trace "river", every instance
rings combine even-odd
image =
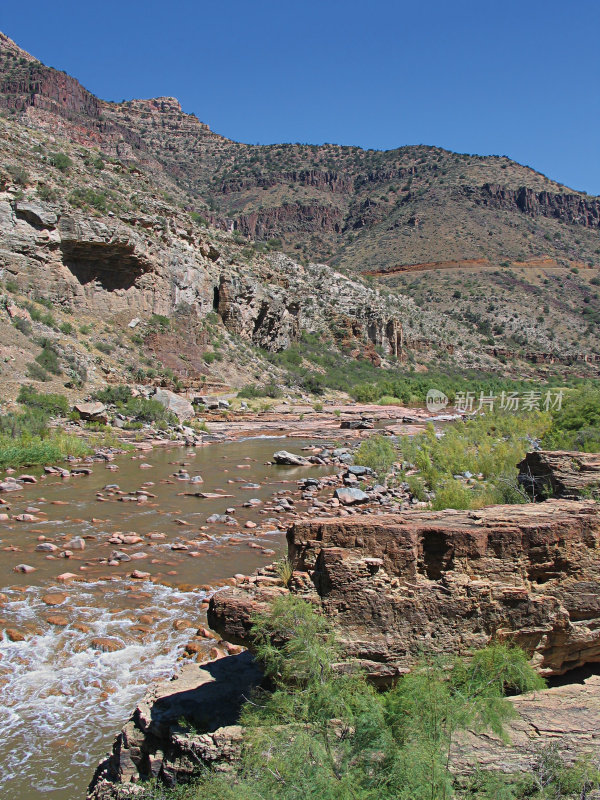
[[[81,800],[98,761],[109,751],[113,739],[150,683],[175,672],[182,648],[205,618],[202,602],[214,587],[237,573],[247,573],[283,554],[288,516],[275,512],[271,503],[274,492],[295,491],[298,478],[332,473],[334,467],[278,467],[265,465],[275,450],[286,447],[297,453],[312,442],[296,438],[291,445],[270,437],[197,448],[160,449],[116,457],[113,470],[94,462],[91,475],[64,479],[32,471],[39,481],[16,493],[2,495],[9,505],[9,516],[31,513],[33,521],[0,521],[2,605],[0,651],[0,762],[0,796],[24,799]],[[228,508],[239,525],[206,522],[211,514],[225,514]],[[123,500],[118,491],[150,493],[143,502]],[[106,563],[113,551],[125,552],[131,559],[111,566]],[[174,477],[180,469],[203,478],[202,484]],[[13,571],[18,564],[32,565],[36,571],[22,575]],[[35,550],[41,542],[59,547],[54,553]],[[185,497],[185,493],[221,494],[220,498]],[[57,580],[66,571],[78,575],[78,580]],[[137,581],[129,577],[134,569],[148,576]],[[68,559],[58,556],[66,548],[73,553]],[[300,513],[306,505],[295,499]],[[120,490],[104,489],[116,483]],[[121,536],[134,538],[117,543]]]

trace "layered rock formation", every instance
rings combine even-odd
[[[230,332],[269,350],[282,350],[298,340],[301,331],[329,331],[331,320],[348,320],[348,338],[378,347],[395,356],[402,356],[402,318],[412,305],[406,298],[388,299],[324,265],[301,266],[280,253],[257,262],[251,266],[222,255],[209,236],[189,227],[183,229],[176,219],[166,226],[154,225],[142,217],[92,217],[79,213],[64,213],[59,205],[14,201],[9,194],[0,194],[0,266],[5,277],[16,282],[20,288],[66,307],[103,315],[120,313],[172,315],[183,303],[201,317],[214,310]]]
[[[514,642],[525,649],[543,675],[561,674],[584,664],[600,661],[600,514],[594,502],[550,501],[537,505],[491,507],[475,512],[410,512],[400,515],[306,521],[295,524],[288,532],[289,553],[295,569],[291,589],[318,605],[338,626],[346,654],[362,665],[376,682],[388,682],[411,666],[422,652],[463,653],[497,639]],[[248,644],[251,614],[268,603],[281,588],[265,588],[259,579],[250,578],[246,584],[216,593],[209,608],[209,624],[229,641]]]
[[[597,496],[600,492],[600,454],[588,453],[577,451],[535,451],[527,454],[525,458],[518,464],[519,472],[518,480],[534,500],[542,500],[549,496],[568,499],[577,499],[581,497]]]
[[[288,247],[316,259],[332,258],[335,263],[357,269],[453,259],[478,259],[483,252],[497,265],[505,259],[547,255],[561,259],[577,257],[584,263],[595,256],[595,233],[600,223],[599,199],[571,190],[505,158],[460,155],[434,147],[412,146],[381,152],[356,147],[293,145],[254,146],[239,143],[216,134],[194,115],[184,113],[178,101],[170,96],[112,104],[96,98],[72,77],[45,66],[0,33],[0,109],[28,120],[26,124],[66,135],[73,141],[100,148],[104,152],[144,165],[174,180],[194,196],[197,209],[215,224],[259,239],[282,238]],[[523,252],[523,238],[533,217],[539,224]],[[572,227],[557,237],[559,221]]]

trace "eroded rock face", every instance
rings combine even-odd
[[[600,454],[564,451],[538,451],[529,453],[518,465],[519,471],[518,481],[534,499],[541,500],[550,495],[559,498],[571,499],[600,494]]]
[[[115,741],[111,756],[99,765],[91,784],[88,797],[98,799],[128,796],[127,786],[153,777],[168,786],[190,777],[200,764],[210,765],[216,762],[227,762],[239,757],[242,730],[237,723],[242,702],[262,679],[262,673],[248,652],[202,664],[186,664],[175,679],[152,685]]]
[[[407,512],[401,515],[317,520],[296,523],[288,532],[289,554],[295,568],[291,589],[315,603],[336,622],[347,655],[362,663],[374,681],[387,682],[409,668],[423,651],[457,653],[484,646],[493,638],[515,642],[529,653],[535,666],[543,675],[560,674],[587,663],[600,661],[600,512],[593,502],[552,501],[543,504],[493,507],[474,512]],[[250,616],[281,590],[264,590],[250,579],[246,584],[217,593],[209,604],[209,624],[229,641],[249,644]]]

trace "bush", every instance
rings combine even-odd
[[[30,321],[22,317],[17,317],[14,322],[14,327],[26,336],[30,336],[32,333],[32,326]]]
[[[51,342],[45,342],[42,347],[42,351],[34,360],[44,369],[56,375],[62,374],[57,353]]]
[[[356,464],[371,468],[379,477],[386,477],[397,457],[396,451],[392,443],[389,438],[382,435],[375,435],[361,443],[354,455],[354,460]]]
[[[87,206],[94,208],[99,211],[105,213],[108,209],[108,199],[106,193],[102,192],[97,192],[89,188],[76,188],[69,196],[69,201],[71,205],[77,208],[84,208]]]
[[[74,326],[69,322],[65,322],[61,324],[60,323],[59,329],[63,334],[68,335],[72,334],[74,331]]]
[[[67,173],[72,166],[72,162],[70,158],[65,154],[61,152],[56,152],[49,155],[49,163],[53,166],[63,172]]]
[[[123,410],[123,413],[137,420],[148,423],[161,422],[174,425],[178,423],[178,419],[173,413],[169,411],[157,400],[150,398],[136,397],[136,398],[131,397],[126,403]]]
[[[15,164],[8,167],[8,171],[13,182],[16,186],[26,187],[29,181],[29,176],[27,172],[23,166]]]
[[[449,479],[435,492],[435,497],[432,503],[433,510],[456,509],[470,509],[474,493],[458,480],[454,479]]]
[[[201,798],[258,800],[262,798],[332,800],[423,800],[453,796],[453,746],[456,734],[467,729],[504,734],[505,725],[514,713],[504,694],[542,688],[543,682],[529,665],[524,652],[499,643],[472,654],[470,658],[426,658],[386,693],[379,693],[368,684],[363,674],[334,668],[340,657],[340,649],[331,624],[304,601],[290,594],[276,599],[269,611],[254,617],[255,650],[269,680],[270,690],[261,689],[244,705],[240,721],[244,727],[244,746],[240,758],[227,773],[205,770],[199,774],[197,783],[178,788],[178,800],[197,800]],[[202,732],[202,721],[186,717],[185,726]]]
[[[120,385],[116,386],[108,386],[101,390],[96,391],[93,395],[94,399],[105,404],[124,405],[132,398],[132,392],[129,386],[125,385]]]
[[[33,362],[26,365],[27,373],[31,379],[36,381],[43,382],[47,382],[51,380],[51,376],[47,373],[45,369],[37,363]]]
[[[66,416],[69,412],[69,402],[65,396],[57,393],[39,393],[34,387],[22,385],[16,401],[29,408],[39,409],[49,416]]]

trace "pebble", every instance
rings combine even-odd
[[[23,564],[19,564],[14,567],[12,571],[19,573],[27,574],[31,573],[37,569],[31,565]]]
[[[52,606],[56,606],[60,605],[67,600],[67,595],[59,593],[50,593],[42,596],[42,601],[47,605]]]
[[[93,649],[103,652],[114,652],[123,649],[124,645],[117,641],[104,637],[96,637],[92,639],[90,644]]]
[[[129,576],[130,578],[140,580],[144,580],[150,578],[150,573],[137,570],[134,570]]]

